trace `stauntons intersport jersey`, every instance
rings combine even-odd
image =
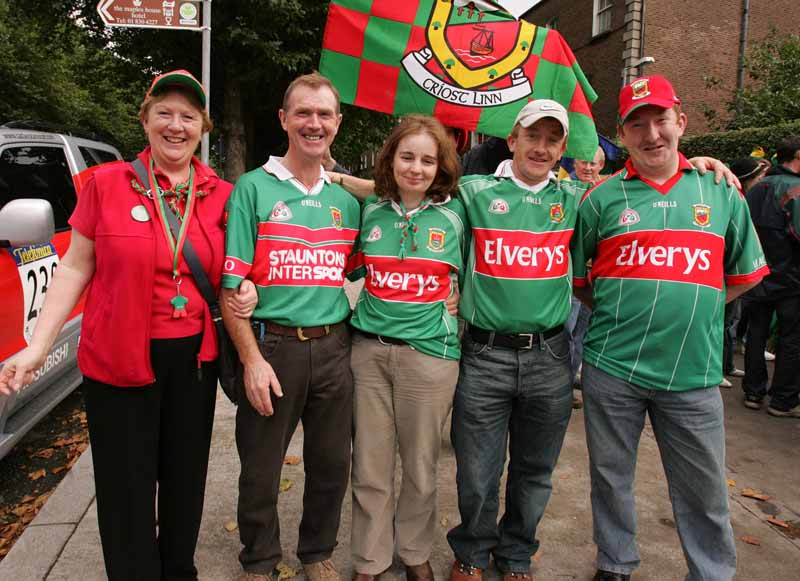
[[[365,277],[365,284],[357,302],[351,321],[353,327],[370,333],[403,340],[422,353],[445,359],[458,359],[460,355],[457,318],[447,312],[445,301],[451,294],[462,265],[467,235],[466,218],[460,201],[456,199],[440,204],[432,204],[415,214],[416,250],[408,241],[405,259],[398,258],[404,223],[402,209],[393,201],[371,198],[364,206],[356,261],[360,264],[355,274]]]
[[[577,204],[586,187],[577,182],[551,180],[543,190],[533,193],[518,186],[510,177],[495,176],[467,176],[462,178],[459,188],[460,198],[465,207],[472,234],[458,313],[469,323],[479,328],[507,333],[540,332],[562,325],[569,314],[572,289],[572,273],[569,248],[577,213]]]
[[[245,277],[254,281],[258,294],[258,303],[253,316],[288,326],[304,327],[339,323],[348,317],[350,309],[343,287],[347,264],[358,232],[360,211],[357,201],[338,185],[326,183],[308,193],[300,191],[289,178],[280,179],[262,167],[247,173],[239,179],[229,199],[226,240],[226,258],[222,281],[224,288],[236,288]]]
[[[759,281],[767,272],[764,256],[749,216],[747,205],[738,190],[723,183],[716,186],[713,174],[700,175],[682,156],[678,173],[662,186],[639,177],[629,160],[627,167],[587,193],[581,203],[572,249],[576,286],[586,285],[586,261],[593,260],[590,276],[593,293],[593,314],[584,342],[584,360],[610,374],[645,388],[676,391],[717,386],[722,378],[721,360],[725,287]]]

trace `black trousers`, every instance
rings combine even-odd
[[[745,376],[742,384],[746,395],[759,399],[763,398],[767,392],[768,377],[764,353],[769,335],[773,313],[777,314],[778,332],[778,345],[771,387],[769,391],[771,407],[782,411],[786,411],[800,404],[800,295],[770,300],[748,301],[746,308],[749,318],[749,323],[745,355]]]
[[[201,336],[151,340],[151,356],[156,382],[150,386],[119,388],[85,378],[87,415],[94,467],[99,527],[107,575],[110,581],[197,580],[194,556],[202,514],[217,383],[216,364],[202,365],[202,378],[198,377],[197,358]],[[158,518],[156,522],[156,495]]]
[[[267,334],[259,343],[261,353],[274,369],[282,387],[283,398],[272,398],[274,413],[271,417],[261,417],[249,403],[243,388],[236,420],[236,441],[241,463],[239,486],[238,519],[241,541],[244,546],[239,557],[244,570],[253,573],[271,573],[282,557],[277,506],[283,459],[298,422],[302,421],[304,433],[303,457],[305,472],[305,484],[297,554],[302,563],[314,563],[330,557],[336,545],[342,503],[349,479],[352,435],[353,379],[350,367],[350,335],[347,326],[339,324],[328,336],[301,342],[296,337]]]

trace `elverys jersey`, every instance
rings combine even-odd
[[[373,197],[364,206],[356,260],[359,267],[356,272],[365,278],[365,284],[358,299],[351,321],[353,327],[370,333],[403,340],[422,353],[445,359],[458,359],[460,355],[457,318],[447,312],[445,301],[452,292],[455,279],[462,268],[467,233],[466,220],[462,204],[456,198],[441,204],[432,204],[415,214],[414,221],[416,228],[416,250],[407,240],[405,258],[399,258],[404,222],[402,209],[394,202]]]
[[[459,185],[460,198],[465,207],[472,235],[458,313],[470,324],[488,330],[509,333],[540,332],[562,325],[569,314],[572,289],[572,275],[569,248],[577,213],[577,204],[585,188],[581,183],[551,180],[543,190],[533,193],[520,187],[509,177],[495,176],[464,176]]]
[[[576,287],[586,283],[586,260],[593,259],[590,276],[593,294],[593,314],[584,342],[584,360],[606,372],[644,388],[676,391],[715,386],[722,380],[721,357],[726,284],[743,284],[760,280],[768,270],[744,200],[736,188],[715,184],[711,172],[702,177],[682,156],[677,175],[660,186],[638,176],[629,160],[627,167],[587,193],[581,203],[572,249]]]
[[[245,174],[237,182],[228,202],[227,210],[226,257],[222,280],[222,287],[235,289],[244,277],[252,279],[258,291],[258,304],[253,314],[254,318],[266,319],[287,326],[304,327],[338,323],[348,317],[350,309],[343,287],[345,270],[358,232],[360,210],[357,201],[338,185],[323,182],[306,194],[295,186],[292,179],[280,179],[262,167]]]

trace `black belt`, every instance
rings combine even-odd
[[[563,325],[539,332],[529,333],[503,334],[486,330],[476,327],[470,325],[468,331],[473,340],[479,343],[487,345],[490,347],[496,346],[514,349],[531,349],[539,343],[539,338],[546,340],[551,338],[561,333],[564,329]]]
[[[401,339],[388,337],[367,332],[359,330],[357,332],[365,337],[376,340],[385,345],[405,345],[408,343],[406,341]]]

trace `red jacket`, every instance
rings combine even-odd
[[[79,366],[83,374],[97,381],[116,386],[127,387],[148,385],[155,381],[150,358],[150,330],[154,277],[155,236],[163,236],[153,201],[132,187],[131,180],[138,180],[130,164],[116,164],[96,171],[80,194],[77,207],[70,220],[72,227],[95,242],[95,271],[88,290],[84,311],[78,357]],[[224,208],[232,188],[231,184],[219,178],[212,169],[193,157],[196,191],[209,192],[207,196],[197,198],[194,217],[212,249],[212,270],[208,274],[215,291],[219,291],[224,254]],[[198,361],[214,361],[218,353],[216,334],[207,304],[205,307],[204,331]],[[151,219],[143,222],[134,219],[131,212],[134,207],[144,205]],[[148,168],[150,156],[149,146],[139,156]]]

